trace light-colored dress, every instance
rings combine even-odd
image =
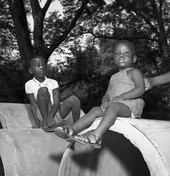
[[[107,92],[110,98],[110,101],[111,103],[113,98],[131,90],[135,87],[135,85],[133,81],[129,79],[129,77],[127,75],[127,71],[134,68],[129,68],[112,75],[112,76],[110,80],[109,85]],[[143,100],[140,98],[136,98],[138,99],[126,100],[118,101],[128,106],[130,109],[132,113],[132,114],[131,118],[137,118],[141,117],[142,111],[143,113],[143,108],[145,104]]]

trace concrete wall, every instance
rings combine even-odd
[[[111,176],[111,175],[118,176],[149,176],[147,175],[156,176],[170,176],[170,122],[168,121],[136,119],[118,118],[116,122],[110,129],[106,134],[103,139],[102,148],[98,150],[90,148],[78,143],[75,144],[66,150],[64,154],[60,165],[59,172],[59,176],[75,175],[84,176],[91,176],[95,175],[100,176],[104,175]],[[83,132],[82,133],[86,132],[86,131],[95,129],[100,122],[101,119],[95,119],[97,120],[92,124],[93,125]]]
[[[68,144],[66,141],[59,138],[53,133],[47,133],[39,129],[0,129],[0,148],[1,164],[0,169],[4,168],[5,176],[47,176],[57,176],[60,163],[63,154]]]
[[[65,150],[69,143],[62,139],[58,137],[52,132],[45,132],[41,129],[33,129],[34,123],[33,117],[30,108],[30,104],[5,103],[0,103],[0,119],[3,129],[0,129],[0,176],[39,176],[55,176],[58,174],[58,170],[62,156]],[[72,118],[71,114],[70,112],[69,117]],[[81,116],[83,113],[81,111]]]
[[[40,129],[31,129],[34,122],[28,104],[0,103],[0,119],[3,129],[0,129],[0,176],[38,176],[36,175],[45,176],[57,176],[55,175],[64,176],[70,175],[71,176],[90,176],[94,175],[101,176],[105,175],[136,176],[136,175],[141,176],[170,176],[170,122],[168,121],[137,119],[118,118],[116,122],[105,135],[103,139],[102,148],[99,150],[88,148],[81,144],[76,143],[71,145],[64,140],[58,137],[53,133],[47,133]],[[89,130],[95,129],[100,122],[101,118],[95,120],[91,127],[84,131],[85,132]]]

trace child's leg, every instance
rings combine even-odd
[[[103,112],[100,107],[96,107],[92,108],[89,112],[74,123],[73,126],[69,126],[59,127],[54,130],[54,133],[58,136],[66,139],[67,138],[73,137],[74,136],[88,127],[94,122],[95,118],[102,116],[103,116],[104,113]]]
[[[101,110],[100,106],[98,106],[91,109],[91,110],[77,121],[73,124],[72,128],[78,133],[82,131],[91,125],[97,117],[100,117],[104,115],[103,111]]]
[[[131,115],[131,109],[130,111],[129,107],[122,103],[116,102],[111,104],[110,104],[104,115],[104,116],[96,129],[90,132],[86,135],[79,135],[75,137],[76,141],[78,141],[78,142],[93,146],[93,147],[100,148],[101,146],[101,140],[105,132],[113,125],[115,121],[117,116],[124,117],[130,117]]]
[[[131,109],[130,111],[129,107],[122,103],[117,102],[115,103],[110,104],[110,105],[107,110],[103,118],[98,126],[94,131],[94,134],[97,136],[102,137],[107,130],[115,123],[116,117],[130,117],[131,115]]]
[[[37,105],[40,111],[41,115],[43,119],[43,124],[46,129],[47,126],[47,120],[48,114],[49,108],[48,110],[50,99],[50,95],[48,91],[48,88],[44,87],[42,87],[38,90],[37,99]]]
[[[73,122],[76,122],[80,117],[80,100],[75,96],[70,96],[70,97],[65,100],[64,100],[59,109],[59,111],[61,118],[63,118],[64,119],[72,110]]]

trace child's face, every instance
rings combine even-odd
[[[119,43],[116,47],[115,45],[114,54],[114,62],[116,66],[120,69],[124,69],[130,67],[132,67],[134,62],[135,62],[135,58],[132,48],[126,43]]]
[[[36,78],[44,78],[46,75],[46,64],[45,59],[37,57],[38,58],[33,59],[31,62],[30,71],[34,76]]]

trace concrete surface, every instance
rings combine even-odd
[[[13,103],[0,103],[0,121],[2,125],[3,128],[8,129],[14,129],[18,128],[20,129],[31,128],[36,125],[33,124],[35,124],[32,113],[31,114],[30,106],[29,104]],[[70,113],[67,118],[68,118],[68,120],[72,121],[72,114]],[[82,112],[81,110],[81,117],[84,113],[83,110]]]
[[[34,124],[33,116],[30,109],[30,105],[29,104],[11,103],[0,103],[0,120],[3,128],[11,129],[22,128],[31,128]]]
[[[112,175],[119,176],[170,176],[170,121],[151,120],[139,119],[135,119],[119,118],[116,122],[105,135],[103,139],[102,148],[99,150],[84,146],[78,143],[74,144],[65,150],[60,166],[59,171],[59,176],[66,176],[71,175],[78,176],[94,176],[92,175],[103,176],[103,175],[112,176]],[[84,132],[95,129],[99,123],[101,119],[99,118],[86,130]]]
[[[3,129],[0,129],[0,176],[48,176],[57,176],[58,172],[59,164],[65,149],[69,144],[69,143],[62,139],[57,137],[54,133],[50,132],[45,132],[41,129],[32,129],[34,122],[32,114],[30,110],[30,104],[8,103],[0,103],[0,121],[2,125]],[[69,120],[72,118],[71,113],[69,115]],[[81,117],[84,113],[81,110]]]
[[[59,138],[53,133],[49,133],[45,132],[40,129],[0,129],[0,154],[3,166],[5,176],[57,176],[58,170],[63,153],[68,144],[65,140]],[[2,170],[1,173],[2,175]]]
[[[99,150],[93,149],[77,143],[71,145],[64,140],[59,138],[53,133],[47,133],[40,129],[31,129],[34,123],[32,115],[30,111],[29,104],[0,103],[0,119],[3,129],[0,129],[0,176],[47,176],[92,176],[94,175],[101,176],[105,175],[110,176],[114,175],[127,176],[170,176],[170,121],[136,119],[118,118],[116,122],[105,135],[103,139],[102,148]],[[95,129],[99,123],[101,119],[99,118],[95,120],[95,121],[86,131]],[[80,115],[84,115],[82,111]]]

